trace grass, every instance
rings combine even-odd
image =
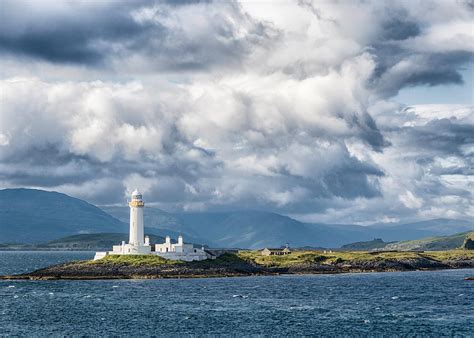
[[[249,261],[262,266],[286,267],[296,265],[302,265],[310,263],[330,264],[348,262],[387,260],[399,260],[427,258],[438,260],[463,259],[474,259],[474,251],[460,250],[450,250],[448,251],[433,251],[421,253],[415,252],[388,252],[372,253],[360,251],[350,252],[339,252],[325,253],[321,251],[295,251],[288,255],[280,256],[264,256],[258,251],[243,251],[238,254],[243,260]]]
[[[107,264],[130,265],[134,266],[147,265],[162,265],[191,264],[197,267],[230,266],[245,262],[267,267],[286,267],[316,263],[325,264],[329,264],[349,262],[378,261],[390,260],[394,261],[401,260],[427,258],[441,261],[446,260],[469,259],[474,259],[474,251],[458,249],[459,250],[414,252],[388,252],[372,253],[361,251],[341,251],[329,253],[325,253],[322,251],[294,251],[290,254],[282,256],[265,256],[261,255],[260,251],[241,251],[236,255],[230,254],[226,254],[214,260],[208,260],[196,262],[188,262],[168,260],[156,255],[110,255],[96,261],[91,261],[77,262],[74,264],[98,265]]]
[[[467,259],[474,259],[474,250],[455,249],[457,250],[437,251],[426,251],[422,254],[423,256],[438,260],[446,260]]]
[[[89,261],[86,263],[91,265],[98,264],[114,264],[139,266],[140,265],[165,265],[182,264],[182,261],[168,260],[156,255],[109,255],[99,260],[93,261]]]

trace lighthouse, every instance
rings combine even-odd
[[[136,188],[132,193],[130,202],[128,203],[130,210],[129,238],[129,242],[124,241],[119,245],[113,245],[112,251],[104,252],[97,252],[94,258],[95,260],[100,259],[108,255],[146,255],[151,253],[151,247],[148,236],[144,237],[144,222],[143,215],[144,205],[142,195]]]
[[[141,193],[136,188],[131,195],[131,199],[128,204],[130,211],[129,238],[128,244],[125,240],[119,245],[114,245],[112,251],[96,252],[94,260],[101,259],[109,255],[158,255],[167,259],[185,261],[202,260],[210,258],[214,259],[217,256],[206,253],[203,249],[194,248],[193,244],[184,243],[182,235],[179,236],[177,243],[172,243],[171,239],[168,235],[164,244],[155,244],[152,251],[149,236],[144,237],[144,208],[145,204]]]
[[[136,189],[132,192],[131,201],[129,202],[130,212],[130,223],[129,240],[129,244],[135,246],[144,246],[144,228],[143,215],[144,203],[142,199],[142,194]]]

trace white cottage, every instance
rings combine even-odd
[[[171,242],[171,238],[167,235],[164,243],[155,245],[155,254],[167,259],[176,260],[191,261],[198,260],[202,260],[216,257],[204,251],[204,248],[199,249],[194,247],[193,244],[185,244],[181,235],[178,238],[178,242],[174,244]]]

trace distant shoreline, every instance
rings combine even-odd
[[[157,256],[109,256],[97,261],[78,261],[55,265],[24,274],[5,276],[0,276],[4,280],[59,280],[142,279],[228,277],[312,274],[329,274],[352,273],[417,271],[474,268],[474,252],[466,250],[443,251],[418,253],[414,252],[391,252],[379,253],[357,252],[342,252],[324,253],[317,251],[303,251],[284,256],[263,256],[257,251],[247,251],[237,254],[225,254],[214,260],[210,260],[190,262],[169,261]]]

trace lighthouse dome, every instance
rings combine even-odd
[[[132,199],[137,199],[141,200],[142,199],[142,195],[136,188],[132,193]]]

